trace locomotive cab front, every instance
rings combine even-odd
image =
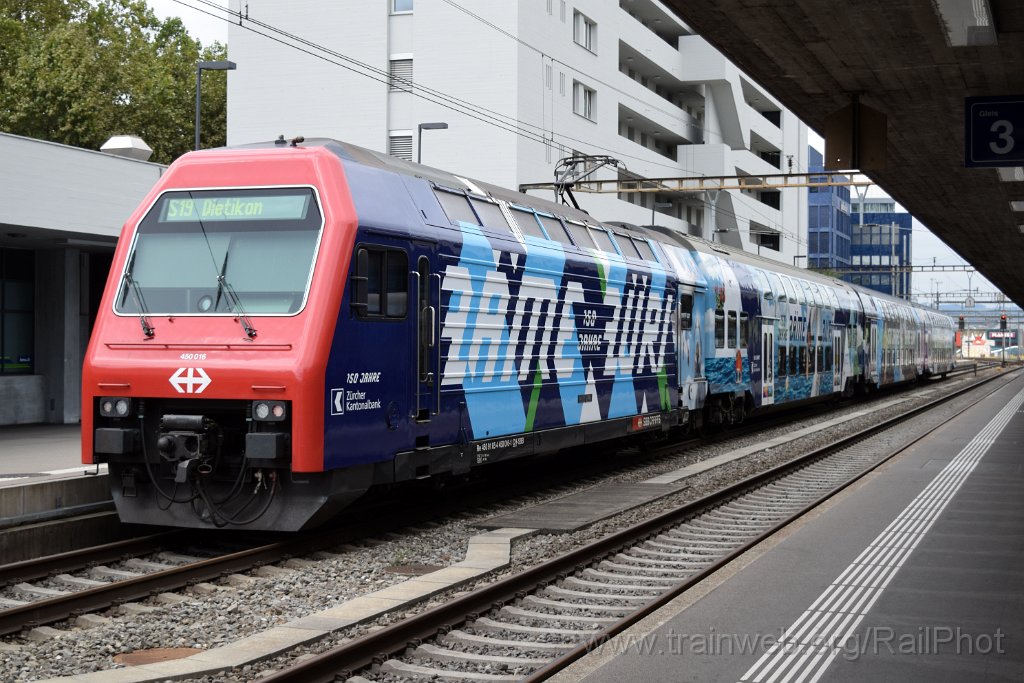
[[[153,191],[156,196],[130,233],[130,244],[118,250],[83,372],[83,461],[108,464],[113,495],[123,521],[196,527],[242,525],[252,529],[297,529],[328,513],[362,492],[362,485],[341,498],[336,478],[322,471],[322,450],[303,443],[304,435],[322,433],[312,401],[319,407],[322,385],[308,379],[322,373],[323,340],[332,328],[340,287],[326,279],[320,299],[311,303],[312,285],[325,230],[324,208],[314,184],[215,188],[194,181],[212,164],[200,157]],[[179,187],[192,180],[196,189]],[[327,258],[329,270],[340,266]]]

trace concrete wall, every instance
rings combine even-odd
[[[40,375],[16,375],[4,376],[0,375],[0,425],[26,424],[43,422],[45,418],[44,408],[44,378]]]

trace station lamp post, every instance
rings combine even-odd
[[[196,76],[195,124],[195,139],[194,150],[200,150],[200,132],[201,112],[200,108],[201,98],[201,78],[203,70],[235,70],[237,67],[236,63],[228,60],[221,60],[217,61],[201,61],[197,63]]]
[[[418,124],[417,145],[417,163],[421,163],[422,139],[422,132],[425,130],[429,130],[448,129],[448,123],[444,122],[430,122],[428,123],[422,123]]]

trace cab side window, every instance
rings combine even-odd
[[[367,246],[358,249],[356,255],[356,265],[352,278],[352,298],[351,305],[357,317],[365,319],[400,319],[406,316],[408,305],[408,290],[409,282],[408,259],[406,252],[401,250]]]

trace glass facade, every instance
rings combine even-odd
[[[835,269],[835,270],[848,269],[851,265],[851,234],[850,189],[846,186],[809,189],[807,263],[808,267],[823,270]],[[814,173],[824,170],[822,154],[813,148],[809,148],[808,158],[809,172]]]
[[[32,374],[34,370],[34,292],[35,254],[31,251],[19,249],[0,248],[0,374]]]
[[[864,203],[863,225],[859,211],[859,202],[854,204],[852,252],[853,266],[862,268],[862,272],[852,273],[843,279],[890,295],[907,297],[912,290],[912,274],[908,271],[901,273],[898,269],[912,264],[912,216],[908,213],[895,211],[895,200],[889,199],[867,198]]]

